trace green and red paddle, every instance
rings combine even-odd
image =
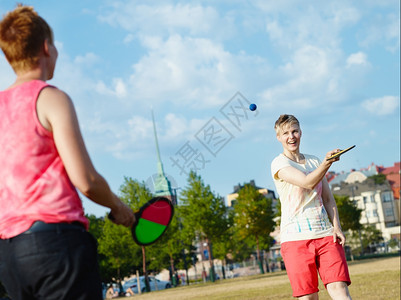
[[[149,245],[155,242],[163,235],[171,221],[173,217],[174,213],[174,208],[172,202],[168,199],[164,197],[155,197],[150,200],[144,205],[140,209],[139,211],[135,212],[136,221],[135,222],[131,229],[133,240],[139,245],[144,246]],[[113,217],[110,213],[108,218],[113,219]]]

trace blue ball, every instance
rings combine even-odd
[[[254,103],[250,104],[249,108],[251,111],[255,111],[257,108],[256,104],[252,104]]]

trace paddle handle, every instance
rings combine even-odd
[[[109,212],[108,214],[108,218],[112,221],[115,221],[115,218],[113,214],[111,213],[113,212]]]

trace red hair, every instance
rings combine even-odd
[[[0,22],[0,46],[5,55],[6,58],[15,72],[22,70],[28,70],[38,66],[39,53],[43,46],[45,40],[47,39],[53,45],[53,34],[51,28],[44,19],[40,17],[34,9],[30,6],[26,6],[20,4],[12,11],[7,13]]]

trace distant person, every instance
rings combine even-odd
[[[110,284],[109,283],[108,288],[106,292],[106,299],[112,299],[118,297],[118,293],[116,290],[115,292],[112,284]]]
[[[338,149],[328,152],[322,163],[316,156],[300,153],[300,145],[302,133],[298,120],[293,115],[281,115],[275,124],[276,137],[283,147],[283,152],[274,159],[271,164],[271,173],[280,198],[281,206],[281,223],[280,227],[281,243],[281,253],[285,263],[285,267],[293,290],[293,296],[302,299],[318,299],[318,273],[332,299],[351,299],[347,286],[351,283],[343,247],[345,242],[345,237],[341,229],[337,207],[325,176],[332,163],[340,159],[327,160],[327,158],[339,151]]]
[[[53,75],[58,54],[55,44],[52,30],[45,20],[38,15],[31,6],[18,5],[14,10],[6,14],[0,22],[0,46],[16,75],[15,82],[0,94],[0,279],[11,299],[102,299],[102,287],[98,269],[96,241],[88,232],[88,221],[85,217],[81,200],[76,189],[93,201],[111,209],[116,224],[131,226],[135,218],[131,209],[113,194],[104,178],[95,170],[84,144],[72,101],[66,93],[46,83]]]
[[[272,272],[275,272],[276,266],[276,265],[273,261],[272,263],[272,267],[271,265]]]
[[[127,297],[134,296],[135,294],[131,287],[128,287],[126,291],[125,292],[125,296]]]

